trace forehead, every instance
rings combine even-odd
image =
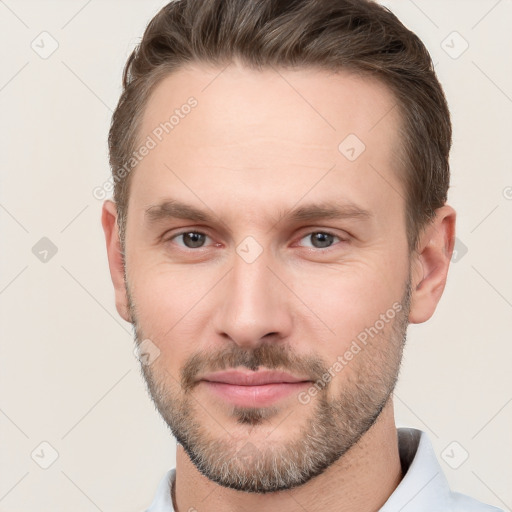
[[[235,62],[223,68],[196,64],[181,68],[163,79],[154,90],[147,103],[139,133],[140,145],[152,139],[151,148],[138,165],[133,177],[130,197],[138,195],[140,207],[167,195],[175,196],[176,188],[182,188],[195,203],[199,197],[214,199],[221,192],[236,192],[240,207],[251,208],[251,198],[265,197],[269,205],[274,200],[282,203],[284,189],[294,202],[308,189],[310,194],[340,186],[338,190],[364,202],[364,195],[396,195],[402,186],[396,172],[399,116],[395,98],[385,85],[364,76],[346,72],[331,73],[320,69],[251,69]],[[321,186],[313,186],[319,178]]]

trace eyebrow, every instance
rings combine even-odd
[[[293,222],[299,222],[329,219],[339,220],[346,219],[361,219],[365,220],[371,218],[372,214],[368,211],[352,203],[346,203],[342,204],[330,201],[319,203],[312,203],[289,210],[280,210],[280,218],[279,222],[286,220]],[[174,199],[168,199],[158,204],[150,205],[145,211],[145,219],[151,224],[165,220],[178,218],[191,221],[211,223],[218,221],[218,217],[215,215],[206,211]]]

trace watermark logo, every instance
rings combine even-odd
[[[59,455],[56,449],[47,441],[43,441],[32,451],[31,456],[35,463],[39,465],[43,469],[47,469],[58,459]]]
[[[255,463],[258,459],[260,455],[259,451],[255,445],[249,442],[248,442],[235,454],[236,458],[240,460],[243,465],[251,465]]]
[[[42,237],[32,248],[32,253],[43,263],[47,263],[57,254],[58,250],[57,246],[47,237]]]
[[[459,262],[467,253],[468,252],[468,248],[459,238],[455,237],[454,247],[451,259],[452,262],[455,263]]]
[[[237,247],[236,250],[237,254],[247,263],[252,263],[260,256],[263,251],[263,247],[251,236],[247,236]]]
[[[441,43],[441,47],[449,57],[453,59],[457,59],[469,48],[469,44],[465,38],[457,31],[452,31]]]
[[[58,49],[59,45],[58,41],[49,33],[46,31],[42,31],[31,43],[31,48],[39,57],[43,59],[47,59]]]
[[[151,365],[160,355],[160,350],[156,344],[149,339],[144,339],[139,345],[134,348],[134,354],[141,363],[146,366]]]
[[[445,461],[447,465],[453,469],[457,469],[463,465],[469,457],[469,453],[467,451],[460,443],[456,441],[452,441],[441,453],[441,458]]]
[[[365,151],[366,147],[362,140],[354,134],[350,134],[339,144],[338,149],[343,156],[352,162],[354,161]]]

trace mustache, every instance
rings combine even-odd
[[[208,354],[202,351],[191,356],[184,365],[180,373],[180,381],[182,388],[186,393],[195,387],[199,381],[198,377],[206,373],[240,367],[244,367],[252,371],[257,371],[259,367],[274,370],[280,370],[309,376],[311,380],[318,381],[328,369],[324,362],[316,356],[299,356],[291,351],[288,347],[274,342],[263,344],[250,351],[236,345]]]

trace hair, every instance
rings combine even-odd
[[[123,90],[112,118],[108,139],[110,164],[114,181],[114,199],[117,208],[119,233],[123,250],[131,176],[133,172],[126,172],[126,165],[136,149],[142,117],[149,97],[161,80],[185,65],[199,63],[222,67],[236,60],[249,67],[260,70],[267,67],[286,68],[314,68],[333,72],[348,71],[381,82],[393,93],[400,116],[398,131],[400,143],[397,154],[397,168],[400,172],[405,192],[407,236],[410,250],[415,248],[421,231],[435,216],[436,210],[446,203],[449,181],[449,155],[452,133],[449,109],[441,86],[436,76],[430,55],[418,36],[406,28],[389,9],[371,0],[174,0],[163,7],[148,24],[141,40],[129,57],[123,70]]]

